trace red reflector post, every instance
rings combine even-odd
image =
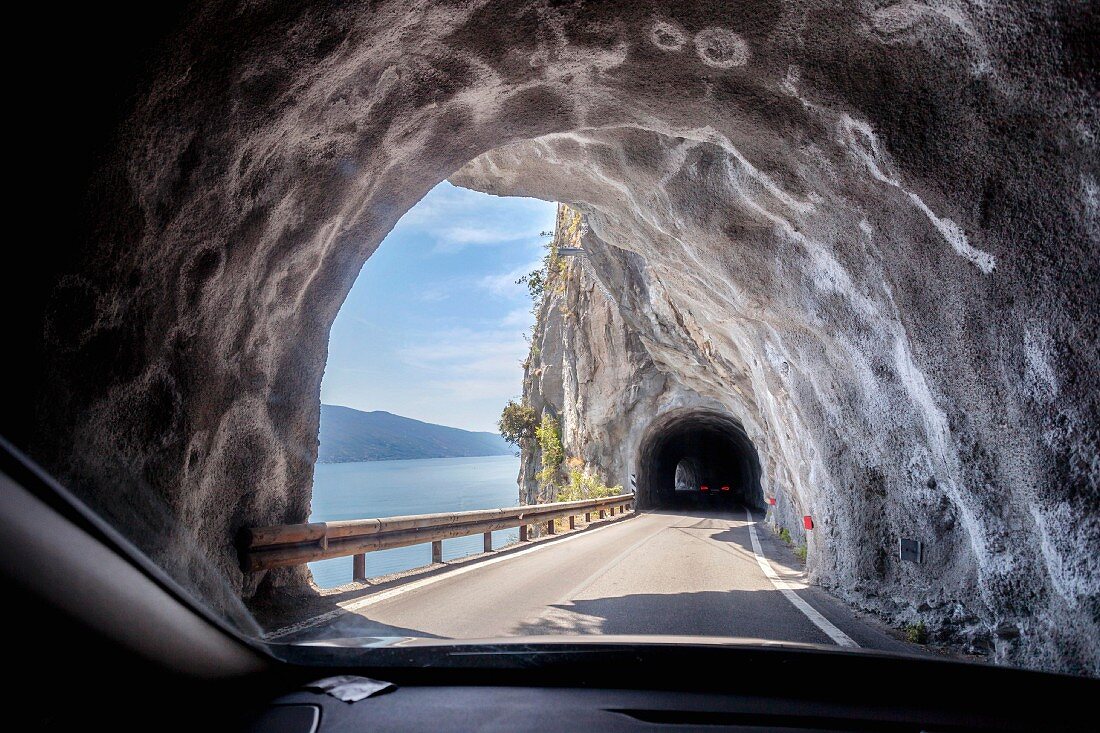
[[[709,486],[707,485],[701,485],[700,488],[701,491],[709,491]]]
[[[776,498],[774,497],[769,497],[766,502],[770,505],[776,505]]]
[[[720,490],[726,492],[730,491],[730,487],[727,485],[723,485]]]
[[[803,517],[803,522],[805,530],[810,530],[814,529],[814,523],[812,517],[808,515]]]

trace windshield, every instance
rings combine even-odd
[[[1086,22],[1056,2],[1026,17],[1011,10],[931,12],[857,6],[812,20],[789,4],[733,10],[714,3],[430,4],[235,10],[195,6],[149,22],[149,35],[91,63],[83,128],[72,143],[64,245],[29,254],[27,298],[11,310],[22,374],[3,433],[240,633],[274,643],[367,645],[529,637],[804,644],[946,657],[1095,676],[1100,669],[1096,296],[1098,254],[1095,73],[1077,39]]]

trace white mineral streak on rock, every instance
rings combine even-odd
[[[925,3],[907,0],[903,2],[878,8],[871,7],[869,13],[874,34],[881,42],[889,44],[911,44],[920,42],[930,46],[941,45],[950,38],[967,57],[972,72],[975,76],[994,75],[997,84],[1008,87],[999,75],[995,75],[988,47],[972,23],[964,4],[951,0]]]
[[[1054,370],[1050,362],[1050,337],[1041,330],[1041,325],[1024,329],[1025,379],[1026,384],[1034,390],[1036,399],[1046,402],[1051,400],[1058,393],[1058,381]]]
[[[1060,502],[1055,505],[1042,507],[1034,506],[1029,507],[1030,514],[1040,533],[1040,546],[1042,557],[1051,576],[1055,590],[1070,606],[1085,614],[1090,613],[1090,604],[1094,604],[1099,593],[1095,581],[1100,575],[1100,556],[1093,552],[1078,556],[1066,551],[1072,546],[1086,546],[1098,528],[1098,519],[1093,516],[1082,516],[1080,507],[1076,507],[1068,502]]]
[[[958,254],[970,261],[984,273],[989,275],[995,268],[995,261],[992,255],[970,245],[964,232],[953,220],[937,216],[917,194],[906,189],[883,156],[879,148],[877,140],[869,124],[854,119],[845,113],[840,118],[840,138],[852,154],[864,163],[875,178],[896,188],[904,193],[929,220]]]
[[[944,33],[944,23],[961,34],[972,43],[981,42],[964,10],[955,2],[942,2],[924,3],[907,0],[906,1],[873,10],[870,15],[875,32],[888,36],[897,36],[900,32],[909,30],[922,23],[931,23],[937,26],[932,32]]]

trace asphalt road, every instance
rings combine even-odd
[[[360,596],[324,621],[279,639],[284,641],[363,636],[407,636],[464,639],[527,635],[566,634],[694,635],[824,644],[839,644],[900,652],[920,652],[920,648],[888,636],[881,628],[864,621],[823,590],[805,586],[797,561],[763,524],[756,524],[756,553],[745,510],[728,511],[693,510],[644,513],[600,527],[564,535],[391,588]],[[787,593],[765,574],[760,555]]]

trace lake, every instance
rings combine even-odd
[[[510,455],[494,456],[318,464],[315,468],[311,522],[382,517],[517,506],[518,502],[517,480],[520,458]],[[375,577],[429,564],[431,559],[430,543],[366,553],[367,577]],[[352,557],[343,557],[309,563],[315,582],[323,589],[352,582]],[[442,541],[444,561],[482,552],[482,534]],[[494,548],[518,540],[518,528],[493,532]]]

